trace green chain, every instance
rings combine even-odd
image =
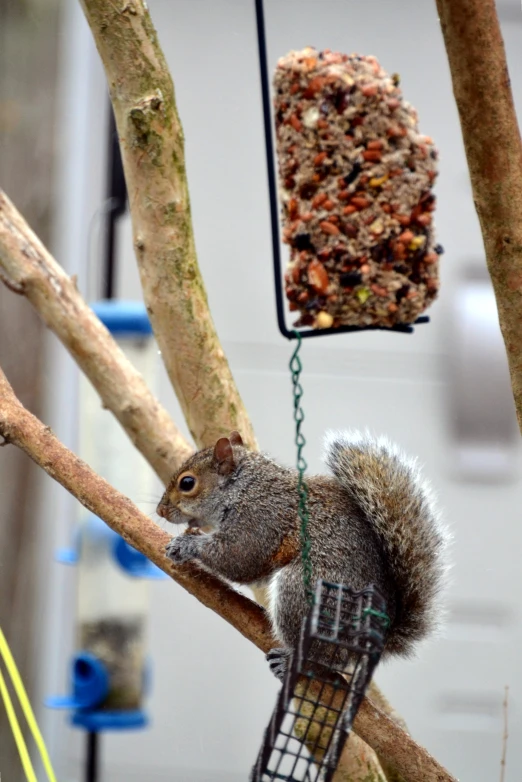
[[[312,589],[312,567],[310,557],[310,551],[311,545],[308,530],[309,513],[308,508],[308,489],[304,478],[304,474],[307,468],[307,464],[302,454],[303,448],[306,443],[305,437],[301,431],[301,426],[304,420],[304,412],[300,404],[303,393],[302,387],[299,381],[302,365],[299,355],[302,339],[300,332],[294,331],[297,339],[297,346],[291,358],[289,366],[292,377],[294,401],[295,441],[297,449],[298,494],[299,496],[298,513],[301,524],[300,530],[301,552],[303,567],[303,579],[308,602],[313,606],[314,598],[314,593]]]
[[[390,627],[390,620],[389,616],[385,613],[376,610],[371,608],[367,608],[362,611],[363,618],[369,615],[382,619],[386,630]]]

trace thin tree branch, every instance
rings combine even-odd
[[[235,429],[240,431],[245,442],[253,448],[256,444],[252,426],[236,387],[209,311],[206,293],[197,262],[191,218],[184,155],[184,138],[176,107],[173,83],[145,4],[140,0],[118,3],[105,0],[81,0],[106,72],[119,136],[132,220],[134,241],[144,296],[153,328],[169,375],[196,443],[201,447],[211,445],[220,437]]]
[[[458,109],[473,191],[474,201],[481,227],[488,266],[496,296],[500,323],[506,347],[519,426],[522,432],[522,332],[520,328],[522,305],[522,146],[512,95],[504,47],[494,0],[436,0],[453,82],[453,89]]]
[[[272,636],[266,614],[258,605],[228,587],[225,583],[193,564],[176,566],[165,557],[164,549],[171,537],[137,509],[130,500],[117,491],[63,445],[47,427],[21,405],[2,371],[0,369],[0,436],[23,450],[52,477],[78,499],[85,507],[105,521],[109,526],[205,605],[215,611],[264,652],[269,651],[277,642]],[[456,782],[449,774],[393,720],[366,698],[361,707],[354,726],[359,736],[402,775],[407,782]],[[331,694],[325,691],[326,704],[331,704]],[[321,685],[317,684],[317,691],[321,691]]]
[[[501,771],[500,776],[500,782],[504,782],[506,766],[507,744],[509,735],[508,730],[508,704],[509,688],[506,684],[505,689],[505,695],[503,703],[503,716],[504,726],[502,740]]]
[[[128,360],[110,334],[81,297],[76,288],[75,281],[68,277],[35,235],[4,192],[0,190],[0,279],[11,289],[26,296],[47,326],[56,334],[97,390],[104,406],[114,414],[136,447],[148,461],[165,484],[174,471],[193,451],[164,409],[151,393],[142,377]]]

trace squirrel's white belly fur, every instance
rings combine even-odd
[[[280,570],[275,572],[270,581],[268,587],[268,611],[270,620],[271,620],[273,632],[276,638],[281,637],[281,629],[277,625],[277,603],[279,591],[279,581],[283,571]]]

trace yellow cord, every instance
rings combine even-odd
[[[4,662],[19,700],[21,707],[39,751],[48,779],[52,782],[57,782],[45,743],[38,726],[24,686],[3,632],[0,627],[0,655]],[[0,671],[0,690],[6,709],[13,734],[17,745],[28,782],[37,782],[29,757],[27,750],[5,682]]]
[[[28,782],[37,782],[37,780],[23,736],[20,727],[2,672],[0,671],[0,693],[5,706],[8,719],[21,760],[24,771]]]

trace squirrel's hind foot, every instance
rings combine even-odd
[[[271,672],[283,683],[285,676],[291,665],[291,661],[292,653],[289,649],[281,647],[282,648],[274,648],[270,650],[266,656],[266,660],[268,661]]]

